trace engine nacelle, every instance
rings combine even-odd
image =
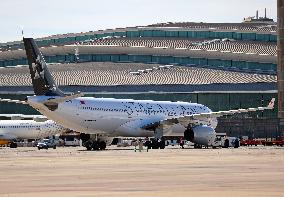
[[[216,137],[216,133],[214,129],[211,127],[204,125],[199,125],[201,126],[196,126],[192,128],[188,128],[184,133],[184,138],[187,140],[200,145],[211,146],[214,141]]]

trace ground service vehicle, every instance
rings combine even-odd
[[[51,148],[56,149],[56,145],[55,140],[51,139],[44,139],[38,143],[37,146],[39,150],[42,149],[46,149]]]

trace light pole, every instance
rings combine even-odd
[[[284,0],[277,0],[277,16],[278,30],[277,49],[278,64],[277,65],[277,75],[278,95],[278,109],[279,129],[281,135],[284,135]]]

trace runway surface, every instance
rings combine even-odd
[[[20,148],[16,149],[0,148],[0,170],[1,174],[0,185],[0,196],[30,196],[111,196],[161,196],[165,197],[170,196],[216,196],[220,197],[227,196],[255,196],[259,197],[266,196],[284,196],[284,148],[268,147],[254,147],[250,148],[244,147],[237,149],[201,149],[203,150],[170,148],[163,150],[155,150],[136,152],[132,148],[120,149],[113,147],[106,151],[94,152],[85,152],[83,146],[79,148],[59,148],[39,151],[35,148]]]

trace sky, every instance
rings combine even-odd
[[[24,0],[2,0],[0,14],[0,43],[12,41],[20,40],[22,36],[20,31],[24,30],[25,37],[32,37],[36,38],[46,36],[65,33],[73,33],[93,31],[102,29],[137,26],[147,25],[156,23],[169,22],[241,22],[244,17],[251,16],[255,16],[256,10],[259,10],[259,15],[264,17],[264,8],[267,8],[267,16],[276,20],[277,16],[277,0],[119,0]]]

